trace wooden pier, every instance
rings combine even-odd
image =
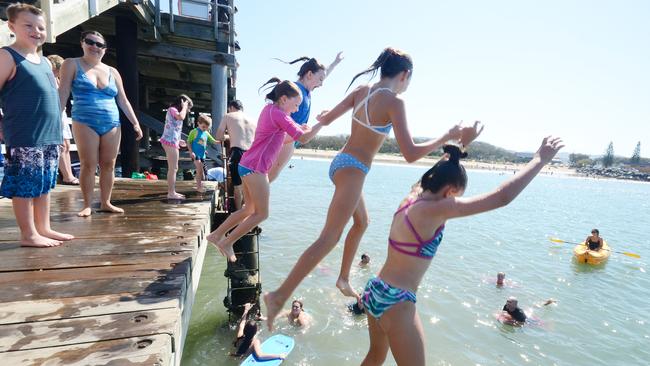
[[[52,225],[54,229],[75,235],[76,239],[55,248],[40,249],[19,247],[19,235],[9,199],[0,199],[0,357],[4,365],[179,365],[207,245],[205,237],[211,228],[218,195],[213,191],[200,195],[193,190],[194,182],[177,182],[177,190],[187,195],[188,199],[182,202],[169,202],[166,198],[166,181],[116,180],[112,203],[125,209],[125,214],[94,213],[91,218],[78,218],[75,213],[81,208],[81,193],[78,187],[57,186],[51,195]]]

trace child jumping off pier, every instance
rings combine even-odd
[[[409,195],[402,202],[394,215],[389,235],[389,242],[387,259],[378,276],[369,280],[362,296],[362,301],[367,314],[370,339],[370,349],[361,365],[378,365],[383,363],[390,348],[397,365],[425,365],[425,346],[422,325],[416,310],[416,292],[442,240],[445,224],[449,219],[474,215],[502,207],[513,201],[563,146],[561,139],[546,137],[543,141],[532,161],[515,175],[492,192],[462,199],[467,183],[467,177],[464,167],[460,164],[461,152],[460,147],[448,145],[443,150],[448,154],[425,173]]]
[[[362,193],[364,182],[374,157],[393,128],[397,142],[404,157],[409,162],[413,162],[440,148],[447,140],[457,140],[466,146],[479,135],[478,122],[472,127],[453,126],[449,131],[439,138],[420,143],[414,143],[408,128],[404,102],[398,95],[406,91],[410,82],[413,66],[412,58],[404,52],[391,48],[386,48],[371,66],[354,77],[350,85],[360,76],[369,73],[373,75],[379,70],[381,77],[377,84],[360,86],[349,94],[331,111],[322,112],[317,118],[322,124],[327,125],[352,109],[352,120],[351,133],[347,143],[330,164],[329,177],[335,186],[335,192],[329,207],[325,225],[318,238],[301,256],[289,275],[277,290],[264,295],[268,318],[267,324],[272,330],[273,320],[298,285],[337,244],[348,221],[353,217],[353,223],[345,239],[344,250],[340,272],[336,285],[344,295],[359,298],[359,295],[349,286],[349,273],[361,239],[368,225],[368,215]]]
[[[298,126],[289,115],[297,110],[301,102],[301,91],[292,81],[282,81],[277,78],[273,78],[263,85],[276,84],[266,98],[271,102],[264,107],[260,114],[252,146],[243,155],[239,163],[238,172],[243,181],[244,189],[244,206],[232,214],[214,231],[207,237],[230,262],[235,262],[236,258],[232,247],[235,242],[268,217],[270,196],[268,173],[272,165],[276,160],[286,134],[303,143],[310,141],[322,127],[323,123],[318,123],[311,128],[306,125]],[[226,234],[235,226],[237,226],[227,237]]]

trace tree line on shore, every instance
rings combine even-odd
[[[613,142],[610,142],[602,156],[592,157],[586,154],[574,153],[569,155],[569,161],[571,166],[578,168],[600,166],[607,168],[617,165],[623,165],[639,167],[650,167],[650,159],[642,158],[641,155],[641,144],[639,141],[630,157],[615,156]]]

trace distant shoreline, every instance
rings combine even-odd
[[[511,172],[518,171],[526,165],[525,163],[492,163],[469,160],[463,160],[463,164],[467,169],[474,170],[481,170],[501,172]],[[413,163],[407,163],[401,155],[386,154],[380,153],[374,157],[374,162],[416,166],[422,166],[431,167],[439,160],[437,158],[425,157]],[[294,156],[331,160],[338,152],[333,150],[320,150],[300,148],[295,150]],[[588,176],[578,173],[575,169],[560,165],[547,165],[542,170],[542,174],[567,176],[582,177]]]

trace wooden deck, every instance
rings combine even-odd
[[[177,189],[189,197],[184,203],[167,202],[165,181],[117,180],[113,196],[116,205],[125,209],[125,214],[96,213],[90,218],[78,218],[75,213],[81,208],[81,194],[78,187],[58,186],[51,195],[52,225],[54,229],[74,234],[76,239],[59,247],[46,249],[21,248],[17,242],[19,236],[9,199],[0,199],[0,358],[4,365],[164,365],[179,365],[196,289],[198,285],[206,247],[205,235],[209,232],[216,199],[213,194],[198,195],[193,189],[194,182],[179,182]]]

